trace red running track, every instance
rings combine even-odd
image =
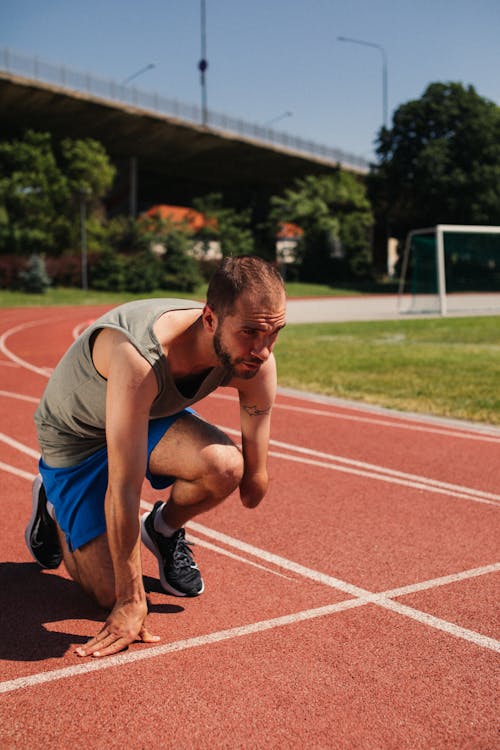
[[[162,639],[157,645],[134,644],[127,652],[103,660],[79,659],[72,650],[97,631],[105,615],[71,581],[63,570],[41,571],[31,562],[22,537],[30,509],[30,483],[36,471],[37,448],[32,416],[50,371],[78,331],[105,308],[3,309],[0,336],[0,431],[3,522],[1,562],[0,697],[0,748],[208,748],[491,749],[500,747],[498,719],[499,587],[499,470],[500,430],[414,417],[327,400],[280,393],[274,413],[270,466],[272,481],[268,497],[257,510],[245,510],[235,496],[188,527],[207,588],[202,597],[187,600],[166,596],[157,585],[155,561],[147,550],[143,555],[145,580],[150,599],[149,628]],[[223,389],[200,404],[199,412],[237,437],[239,411],[232,391]],[[144,484],[143,507],[147,508],[160,496]]]

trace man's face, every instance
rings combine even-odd
[[[216,355],[224,367],[230,371],[232,377],[247,379],[254,377],[269,357],[274,347],[279,331],[285,324],[286,302],[284,292],[272,302],[255,301],[250,295],[243,294],[236,303],[232,312],[219,321],[213,339],[213,344]]]

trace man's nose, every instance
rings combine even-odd
[[[252,355],[258,358],[262,361],[266,361],[269,357],[271,352],[271,347],[270,343],[266,338],[258,343],[255,344],[252,350]]]

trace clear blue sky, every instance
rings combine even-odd
[[[339,34],[382,45],[388,57],[389,117],[401,103],[420,97],[430,81],[456,81],[474,85],[479,94],[500,104],[500,0],[248,0],[206,0],[207,86],[209,109],[262,124],[287,112],[294,113],[273,125],[278,129],[372,159],[374,139],[382,121],[382,56],[377,49],[336,41]],[[156,65],[135,80],[138,87],[192,104],[200,104],[201,90],[197,64],[200,58],[200,0],[0,0],[0,46],[121,82],[150,63]]]

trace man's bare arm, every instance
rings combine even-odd
[[[275,397],[276,389],[276,365],[272,354],[256,376],[250,380],[239,381],[234,383],[238,389],[240,404],[240,416],[242,436],[242,446],[244,458],[244,474],[240,486],[240,496],[243,504],[247,507],[256,507],[263,498],[268,488],[268,480],[267,463],[270,429],[271,412]]]
[[[81,655],[105,656],[121,650],[138,637],[145,641],[153,638],[145,629],[147,605],[142,579],[139,515],[140,493],[146,469],[147,453],[147,433],[150,407],[157,391],[156,379],[150,366],[124,337],[116,336],[110,344],[111,349],[107,374],[106,431],[108,451],[109,477],[105,503],[107,535],[114,571],[116,603],[100,633],[85,646],[78,649]]]

